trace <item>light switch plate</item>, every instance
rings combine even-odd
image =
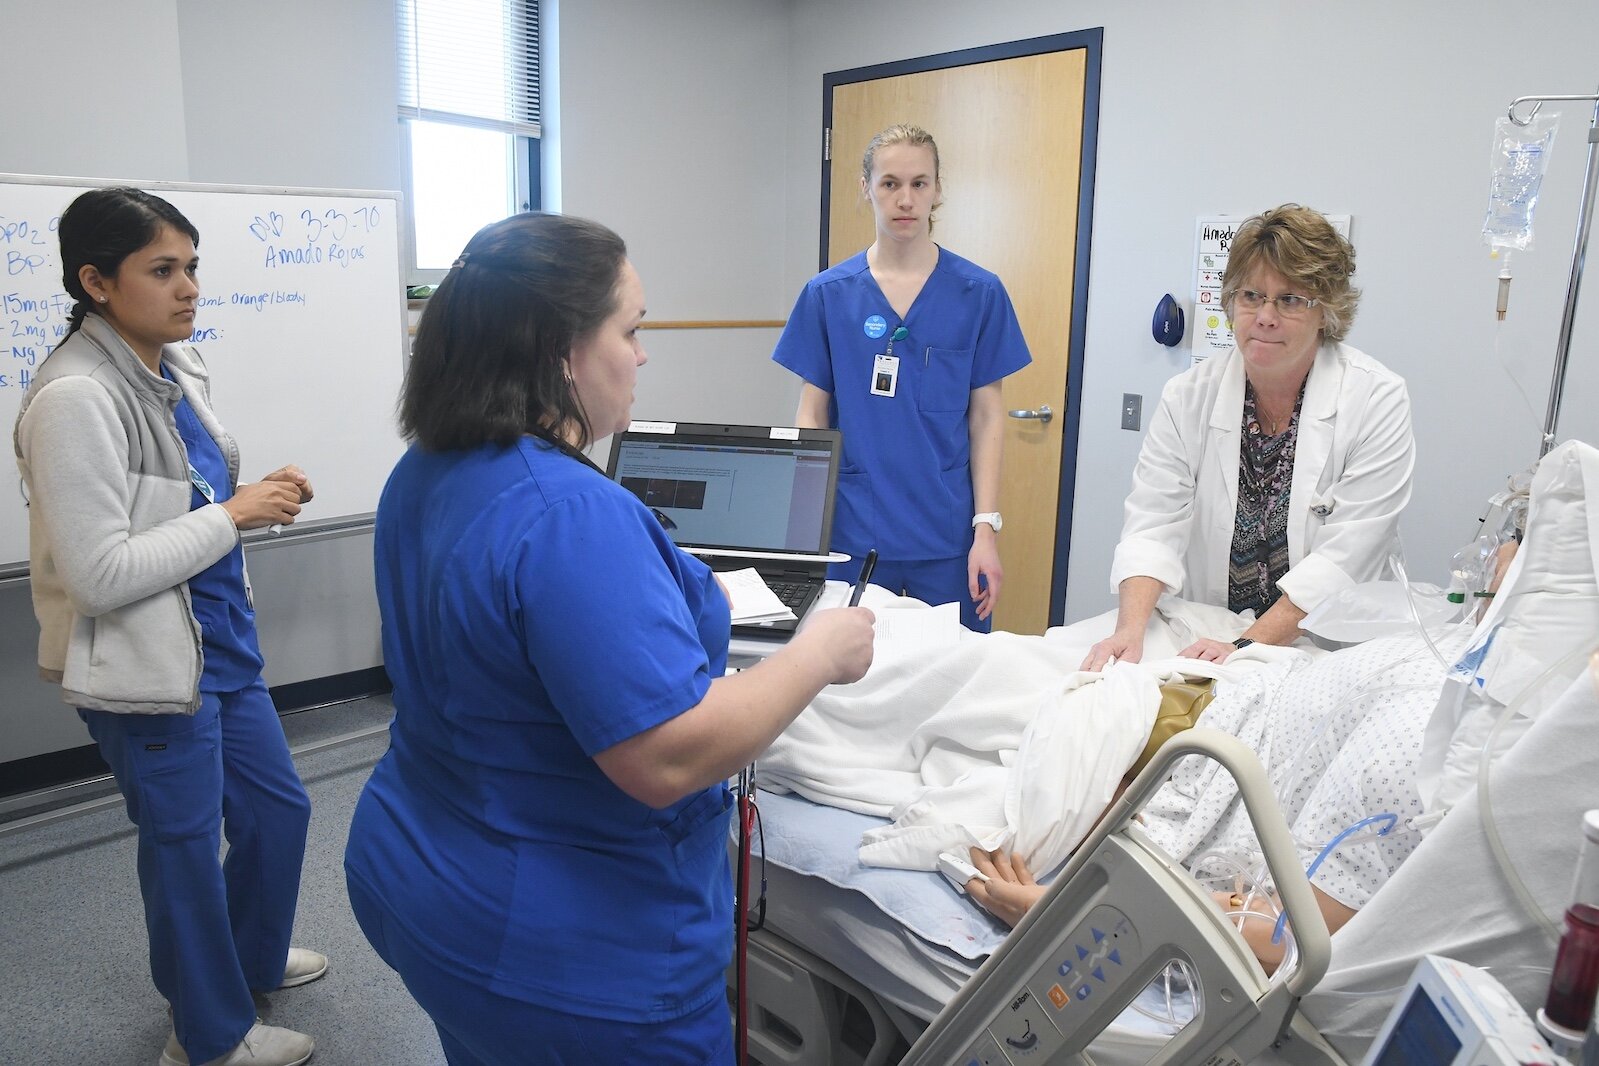
[[[1141,429],[1142,396],[1138,394],[1124,394],[1121,407],[1121,429],[1136,431]]]

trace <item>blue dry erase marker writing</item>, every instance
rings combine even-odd
[[[876,549],[870,549],[866,556],[858,579],[852,592],[849,602],[850,607],[858,606],[874,569],[878,555]]]

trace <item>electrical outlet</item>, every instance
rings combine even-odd
[[[1136,431],[1141,429],[1142,396],[1138,394],[1123,394],[1121,409],[1121,429]]]

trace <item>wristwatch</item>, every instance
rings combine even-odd
[[[1256,643],[1253,639],[1241,636],[1230,642],[1237,649],[1242,649]]]
[[[996,533],[1000,531],[1003,524],[1003,520],[1001,514],[997,512],[985,512],[974,515],[972,522],[973,528],[980,523],[988,523]]]

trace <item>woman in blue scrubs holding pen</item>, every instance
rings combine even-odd
[[[810,280],[801,294],[772,356],[804,379],[795,424],[810,428],[838,427],[844,434],[844,457],[838,485],[832,548],[861,559],[874,546],[880,553],[872,582],[933,604],[960,601],[965,626],[987,632],[1004,582],[997,540],[1002,521],[998,508],[1004,416],[1001,380],[1031,362],[1009,295],[997,276],[933,243],[933,216],[941,197],[938,149],[930,134],[915,126],[895,125],[876,134],[863,155],[861,189],[874,211],[876,238],[871,247]],[[829,576],[852,581],[852,564],[843,563]]]
[[[385,664],[395,687],[391,747],[369,780],[355,812],[345,859],[350,901],[364,932],[434,1021],[451,1066],[635,1063],[731,1066],[734,1050],[723,975],[733,949],[732,882],[727,845],[732,800],[724,781],[758,756],[826,684],[856,681],[871,663],[873,614],[861,607],[814,612],[788,645],[755,667],[724,677],[730,633],[728,601],[708,566],[677,548],[648,507],[590,463],[581,449],[628,426],[637,371],[646,358],[638,332],[645,310],[643,287],[619,236],[591,221],[529,212],[490,225],[474,236],[422,313],[401,405],[401,425],[414,444],[393,471],[378,506],[374,549]]]

